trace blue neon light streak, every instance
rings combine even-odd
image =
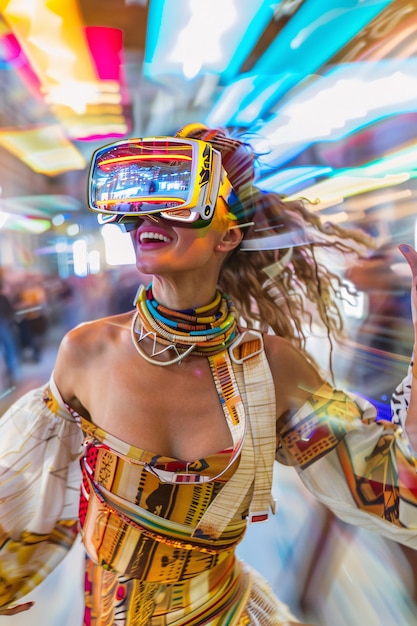
[[[282,80],[277,82],[275,93],[255,111],[248,115],[246,109],[252,105],[259,92],[252,93],[242,100],[240,109],[227,122],[231,124],[248,124],[264,114],[273,103],[279,101],[287,92],[298,84],[307,76],[315,72],[324,65],[346,44],[387,6],[394,0],[319,0],[306,0],[285,26],[253,68],[251,73],[262,77],[270,74],[276,82],[279,76],[283,76]],[[266,88],[261,84],[261,89]]]

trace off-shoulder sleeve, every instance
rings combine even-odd
[[[374,530],[391,539],[417,548],[417,467],[416,456],[401,425],[387,420],[378,420],[375,407],[365,399],[333,389],[329,384],[325,383],[285,425],[280,435],[278,460],[295,466],[303,482],[312,493],[338,516],[346,522]]]
[[[25,595],[41,582],[58,564],[69,550],[78,532],[78,501],[80,478],[79,458],[82,442],[81,430],[65,407],[52,378],[48,385],[29,392],[11,406],[0,419],[0,607],[6,606]]]

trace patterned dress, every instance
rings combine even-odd
[[[227,371],[217,379],[219,396],[232,423],[241,419],[240,402],[249,416],[243,435],[238,433],[234,447],[189,464],[129,446],[66,408],[53,381],[23,397],[0,419],[0,606],[7,606],[25,595],[50,573],[67,552],[80,531],[86,552],[85,583],[85,626],[157,626],[278,626],[295,619],[272,593],[265,580],[235,557],[235,548],[245,532],[247,520],[264,519],[265,492],[270,488],[270,424],[265,423],[266,406],[261,406],[258,396],[249,399],[241,364],[227,360]],[[417,547],[417,493],[416,458],[400,425],[375,419],[375,409],[363,399],[349,396],[325,383],[282,428],[277,459],[294,465],[310,491],[346,521],[377,530],[387,537]],[[261,388],[269,383],[261,373]]]

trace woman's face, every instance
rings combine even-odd
[[[137,229],[131,232],[132,239],[136,253],[136,264],[139,271],[145,274],[169,274],[175,272],[195,270],[209,267],[213,263],[218,264],[218,253],[216,249],[224,234],[228,229],[227,213],[225,207],[219,202],[210,225],[203,228],[194,228],[186,226],[181,226],[171,220],[162,217],[146,216],[140,222]]]

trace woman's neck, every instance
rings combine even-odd
[[[189,280],[179,282],[160,277],[154,276],[152,282],[152,292],[155,299],[161,304],[173,310],[181,311],[199,308],[213,301],[216,293],[217,285],[212,281],[206,281],[199,279],[197,282]]]

